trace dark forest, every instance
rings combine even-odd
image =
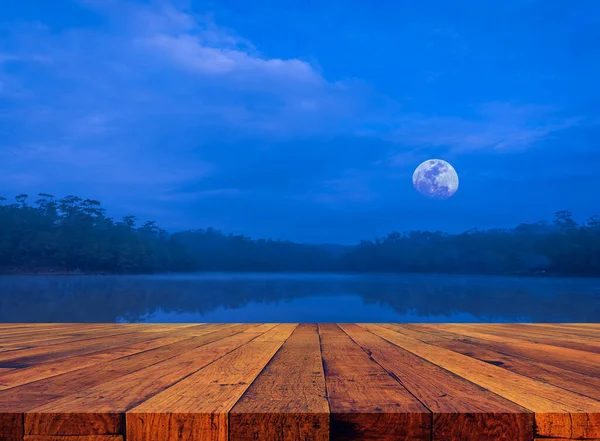
[[[459,234],[423,231],[393,232],[384,237],[362,241],[354,246],[301,244],[283,240],[255,239],[242,235],[226,234],[212,228],[175,232],[168,232],[151,221],[140,224],[134,216],[127,216],[117,221],[108,216],[99,201],[72,196],[56,199],[52,195],[41,193],[34,199],[25,194],[16,196],[13,203],[0,196],[0,272],[20,274],[44,273],[128,274],[139,273],[221,271],[294,272],[442,273],[512,275],[600,276],[600,217],[594,216],[582,224],[576,223],[569,211],[558,211],[553,220],[519,225],[511,229],[469,230]]]

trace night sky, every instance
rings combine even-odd
[[[152,220],[171,231],[212,226],[227,232],[308,242],[353,243],[395,230],[430,229],[457,232],[472,228],[508,227],[553,217],[555,211],[568,208],[579,222],[599,212],[600,128],[600,3],[596,0],[418,0],[308,0],[136,1],[112,0],[1,0],[0,25],[0,193],[10,198],[19,193],[49,192],[58,197],[73,194],[100,200],[115,219],[131,213],[143,221]],[[450,161],[460,176],[460,189],[451,199],[429,200],[413,190],[411,178],[414,169],[429,157]]]

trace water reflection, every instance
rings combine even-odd
[[[251,275],[205,274],[201,275],[123,276],[0,276],[0,322],[324,322],[497,322],[510,321],[533,322],[594,322],[600,317],[600,281],[596,279],[565,279],[412,275],[390,276],[314,275]]]

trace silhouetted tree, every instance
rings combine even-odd
[[[138,220],[133,216],[126,216],[116,222],[106,214],[99,201],[71,195],[57,200],[50,194],[40,193],[32,206],[28,204],[29,196],[25,194],[16,195],[14,204],[5,204],[6,198],[0,197],[0,270],[17,272],[28,271],[72,271],[118,273],[144,273],[186,271],[224,271],[305,272],[328,271],[389,273],[413,272],[418,273],[533,274],[539,273],[581,276],[600,276],[600,217],[593,216],[580,226],[568,211],[557,211],[553,223],[543,222],[519,225],[513,229],[469,230],[459,234],[426,231],[392,232],[386,236],[369,241],[363,240],[357,246],[312,245],[269,239],[254,240],[244,235],[225,234],[213,228],[184,231],[171,234],[158,226],[155,221],[147,221],[137,228]]]

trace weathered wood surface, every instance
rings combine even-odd
[[[24,441],[123,441],[123,436],[119,435],[113,435],[99,436],[91,435],[75,436],[59,436],[37,435],[30,435],[25,437]]]
[[[297,440],[328,441],[330,437],[330,416],[317,325],[303,324],[298,326],[258,377],[230,412],[229,423],[230,438],[239,441],[290,441]]]
[[[0,441],[347,441],[454,440],[467,441],[600,440],[600,325],[586,324],[495,325],[293,324],[126,324],[0,324]]]

